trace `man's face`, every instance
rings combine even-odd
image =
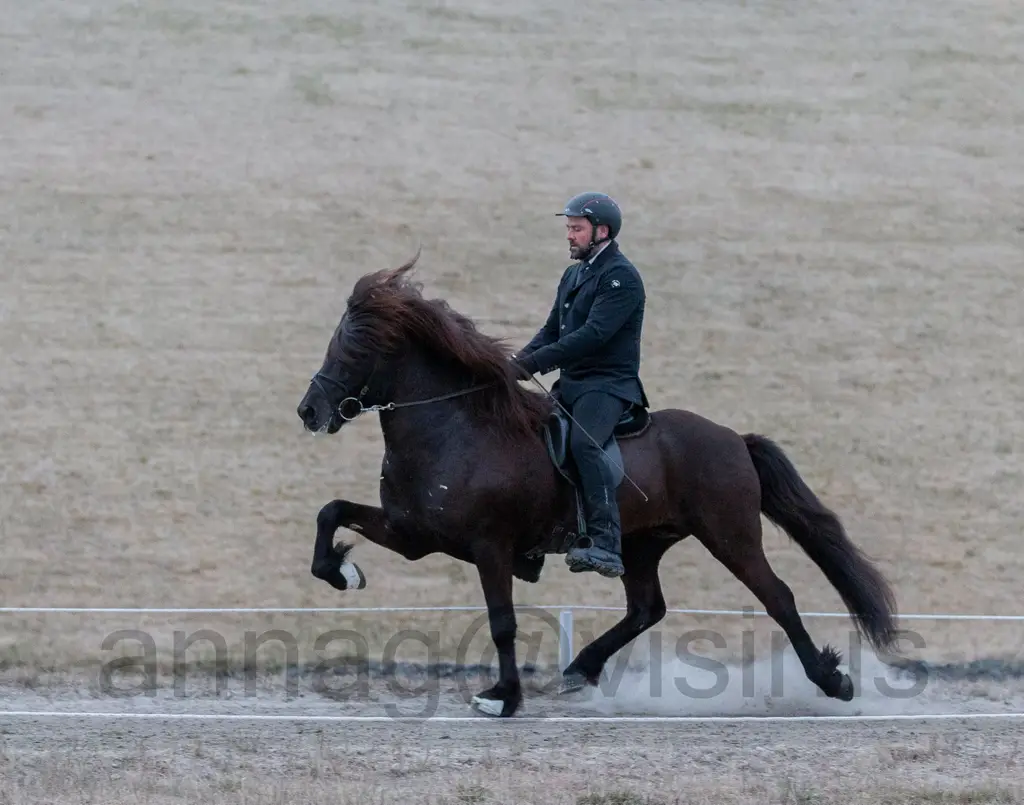
[[[584,217],[567,217],[566,222],[567,237],[571,259],[576,260],[583,260],[588,256],[590,249],[591,236],[594,228],[588,219]],[[596,236],[597,241],[607,237],[607,226],[601,224],[597,229]]]

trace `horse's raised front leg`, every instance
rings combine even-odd
[[[410,560],[422,558],[429,552],[416,544],[415,540],[393,528],[381,508],[354,503],[346,500],[336,499],[325,505],[320,511],[317,518],[317,531],[311,572],[317,578],[327,582],[339,590],[363,589],[366,585],[365,577],[359,567],[347,559],[352,546],[345,543],[333,544],[334,535],[339,527],[345,527],[360,534],[372,542],[395,552]]]
[[[472,550],[486,602],[491,635],[496,648],[499,662],[499,682],[491,688],[473,697],[471,704],[486,715],[508,717],[515,713],[522,701],[521,684],[516,663],[515,646],[517,623],[513,600],[513,558],[511,546],[498,543],[480,541]]]

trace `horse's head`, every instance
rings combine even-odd
[[[401,296],[398,292],[405,274],[412,269],[419,255],[398,269],[367,274],[357,282],[347,302],[346,308],[328,344],[322,365],[312,378],[309,387],[298,406],[297,413],[307,431],[333,434],[367,407],[379,403],[379,398],[388,392],[387,360],[404,344],[405,332],[402,322]]]
[[[475,417],[488,417],[504,433],[514,436],[534,431],[550,406],[544,398],[520,389],[517,380],[519,374],[508,359],[509,351],[501,341],[480,333],[470,319],[454,311],[442,300],[427,300],[406,276],[417,263],[418,255],[399,268],[366,275],[356,283],[340,321],[329,342],[323,362],[296,410],[307,431],[334,433],[365,409],[386,404],[386,397],[398,394],[425,402],[453,396]],[[396,405],[420,404],[406,400],[394,401]],[[480,385],[487,390],[469,393]]]
[[[346,336],[349,330],[349,318],[346,310],[330,341],[321,368],[313,375],[309,387],[299,404],[297,412],[305,428],[312,432],[336,433],[345,421],[357,415],[361,409],[360,399],[365,395],[364,389],[372,369],[367,367],[367,361],[355,359],[345,347]]]

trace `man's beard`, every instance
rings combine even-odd
[[[570,246],[570,256],[572,260],[582,261],[586,260],[591,254],[595,246],[594,244],[589,244],[586,246],[581,247],[575,246]]]

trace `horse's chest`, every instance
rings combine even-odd
[[[451,507],[453,494],[452,485],[443,479],[428,479],[408,477],[400,472],[385,467],[381,480],[381,497],[382,507],[389,520],[403,527],[419,530],[439,531],[448,527],[447,519],[453,515],[447,511]]]

